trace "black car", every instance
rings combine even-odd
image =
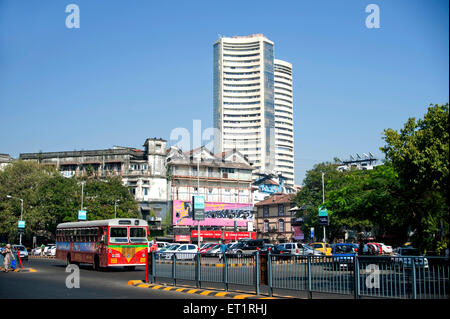
[[[259,250],[259,254],[262,255],[267,255],[270,248],[270,254],[274,257],[271,257],[275,260],[282,259],[290,259],[291,255],[290,256],[290,251],[282,246],[276,245],[266,244],[263,248]]]

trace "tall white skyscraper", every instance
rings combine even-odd
[[[286,182],[292,186],[294,185],[294,140],[293,109],[292,71],[292,64],[282,60],[274,59],[274,99],[275,121],[275,171],[280,172],[286,178]]]
[[[261,34],[254,34],[247,36],[221,37],[214,44],[214,126],[217,130],[214,139],[214,149],[215,153],[236,149],[247,157],[260,172],[281,172],[286,177],[289,184],[293,184],[293,165],[292,74],[286,70],[292,70],[291,64],[280,60],[278,65],[274,65],[274,43]],[[277,121],[276,105],[277,95],[279,99],[279,117]],[[285,128],[290,130],[290,142],[286,144],[285,140],[289,138],[285,134]],[[280,147],[278,155],[276,136],[278,131]],[[290,148],[292,157],[287,159],[288,154],[284,148]],[[292,161],[292,165],[287,165],[286,160]],[[276,121],[280,122],[277,128]],[[280,79],[275,80],[274,76]],[[284,95],[289,95],[290,99]],[[285,118],[289,117],[290,121]]]

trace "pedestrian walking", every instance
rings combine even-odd
[[[11,245],[9,244],[7,244],[5,248],[2,252],[3,258],[4,256],[4,272],[9,272],[9,269],[13,260],[15,260],[14,256],[11,249]]]
[[[43,256],[44,256],[45,245],[43,243],[41,246],[40,255]]]
[[[224,255],[228,249],[228,246],[226,245],[221,241],[220,242],[220,246],[219,244],[220,249],[220,253],[219,260],[223,260],[224,256]]]

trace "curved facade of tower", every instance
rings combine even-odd
[[[292,66],[293,65],[283,60],[274,59],[274,99],[275,121],[275,171],[280,172],[286,179],[286,183],[292,186],[294,185],[294,137],[293,114]]]
[[[236,149],[248,157],[256,169],[265,170],[273,170],[275,166],[274,93],[274,86],[273,43],[261,34],[256,34],[250,36],[222,37],[214,45],[214,126],[217,130],[215,137],[215,153]]]

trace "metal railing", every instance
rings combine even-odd
[[[259,295],[262,286],[268,291],[268,295],[272,297],[274,289],[308,292],[309,298],[314,293],[341,294],[352,296],[356,299],[361,298],[432,299],[449,298],[449,257],[422,257],[404,256],[400,257],[382,256],[315,256],[262,254],[258,252],[251,254],[245,254],[241,257],[231,254],[225,254],[219,257],[205,257],[198,253],[186,253],[168,254],[153,252],[149,254],[148,275],[151,282],[156,282],[157,278],[171,279],[174,286],[180,280],[194,281],[199,289],[204,282],[221,283],[227,292],[230,284],[249,286]]]

